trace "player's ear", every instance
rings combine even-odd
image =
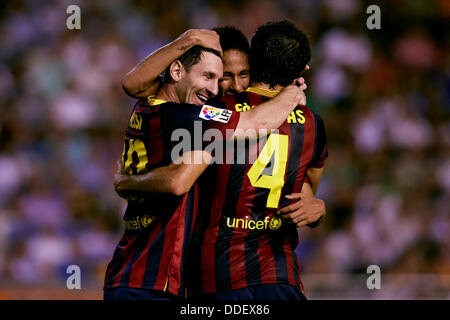
[[[171,78],[176,82],[180,81],[180,80],[182,76],[182,72],[184,71],[184,67],[183,66],[179,60],[176,60],[172,62],[169,69]]]

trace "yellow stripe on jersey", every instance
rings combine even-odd
[[[295,123],[304,124],[306,120],[302,110],[294,110],[288,116],[286,121],[289,123]],[[272,98],[273,97],[277,95],[280,91],[266,89],[260,88],[249,87],[246,91],[261,95]],[[240,112],[250,110],[250,108],[246,109],[247,108],[243,108],[241,104],[237,104],[235,105],[236,111]],[[250,107],[253,108],[254,106]]]
[[[254,87],[248,87],[246,90],[246,91],[254,93],[260,95],[272,98],[273,97],[275,97],[281,91],[276,90],[272,90],[260,88]]]
[[[151,105],[157,105],[162,104],[168,102],[166,101],[161,99],[153,98],[156,96],[149,96],[147,99],[148,103]]]

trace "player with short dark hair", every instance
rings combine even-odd
[[[281,208],[291,205],[292,201],[287,195],[300,192],[308,171],[313,189],[317,188],[327,155],[325,129],[321,117],[306,106],[300,105],[291,113],[280,127],[279,131],[246,146],[246,164],[219,164],[199,182],[202,197],[199,220],[200,228],[195,241],[198,256],[197,263],[192,268],[192,272],[200,271],[199,277],[193,281],[194,290],[203,298],[232,300],[237,299],[305,299],[300,276],[300,262],[295,252],[298,242],[298,235],[295,224],[288,223],[278,215]],[[306,67],[310,57],[309,43],[306,34],[289,21],[268,23],[258,28],[251,42],[250,60],[252,84],[245,92],[225,97],[221,100],[232,111],[245,104],[254,107],[276,96],[281,89],[300,75]],[[256,150],[260,150],[258,158],[252,163],[250,155],[255,154]],[[209,215],[204,214],[205,209],[209,211]]]
[[[219,36],[223,54],[224,69],[223,76],[219,83],[222,91],[222,95],[233,94],[243,91],[250,85],[250,68],[248,58],[250,48],[248,40],[240,30],[232,26],[226,26],[213,28]]]
[[[311,57],[311,52],[307,35],[303,32],[297,32],[297,30],[292,28],[292,24],[286,20],[282,22],[270,22],[258,28],[251,41],[250,65],[252,72],[251,76],[252,82],[268,84],[272,88],[276,86],[286,86],[290,84],[292,80],[298,77],[298,71],[300,68],[305,69]]]
[[[189,72],[192,66],[198,64],[201,58],[201,54],[204,52],[210,52],[216,55],[221,58],[220,52],[214,49],[206,48],[199,46],[195,46],[190,49],[176,59],[182,64],[185,71]],[[171,79],[169,65],[162,75],[162,83],[169,82]]]
[[[180,237],[189,239],[196,216],[197,197],[198,191],[195,187],[183,196],[168,194],[148,194],[143,197],[129,197],[124,218],[125,232],[116,249],[112,260],[108,265],[105,278],[104,293],[105,299],[170,299],[184,296],[184,287],[179,266],[182,262],[186,248],[184,241],[177,241]],[[156,97],[139,100],[133,110],[126,133],[122,161],[125,171],[129,174],[141,174],[158,167],[171,164],[171,150],[175,144],[171,139],[170,132],[185,124],[190,124],[199,114],[199,104],[218,93],[218,81],[223,71],[220,53],[199,47],[194,47],[185,54],[190,59],[177,60],[171,64],[168,71],[170,79],[162,85]],[[230,127],[236,126],[237,117],[230,117]],[[171,185],[162,185],[161,188],[171,189]],[[222,124],[211,122],[207,124]]]
[[[234,50],[238,50],[248,55],[250,51],[250,46],[247,37],[243,34],[241,30],[233,26],[223,26],[221,27],[214,27],[212,30],[218,34],[220,40],[220,44],[223,52],[234,49]]]

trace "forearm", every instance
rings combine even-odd
[[[172,174],[170,178],[172,185],[171,189],[172,193],[177,195],[181,195],[188,192],[194,184],[195,182],[206,169],[211,161],[212,157],[210,153],[205,151],[191,151],[184,154],[173,163],[169,165],[172,169]]]
[[[318,218],[310,223],[306,224],[308,227],[313,228],[317,227],[322,221],[326,213],[326,209],[324,201],[315,197],[315,191],[313,191],[312,186],[308,183],[304,182],[302,186],[301,193],[301,199],[307,199],[305,198],[313,199],[311,206],[310,204],[311,209],[315,208],[316,212],[315,210],[316,217],[318,213],[320,214]]]
[[[276,97],[272,99],[255,107],[248,111],[241,114],[237,129],[248,130],[248,129],[265,130],[263,129],[269,130],[278,128],[285,121],[287,117],[297,105],[295,101],[284,101]]]
[[[249,129],[256,130],[257,135],[264,135],[266,130],[267,131],[278,128],[286,119],[290,113],[294,110],[297,105],[306,103],[306,99],[303,91],[306,85],[299,87],[292,85],[282,90],[278,95],[270,100],[259,105],[246,112],[241,113],[238,124],[233,137],[236,139],[244,139],[248,138],[248,134],[246,133]]]
[[[315,195],[310,184],[310,183],[305,181],[302,185],[302,188],[300,194],[301,198],[308,198],[315,197]]]
[[[196,44],[196,40],[189,37],[181,37],[150,54],[145,58],[125,76],[122,82],[122,85],[127,94],[134,97],[139,98],[145,97],[156,93],[159,83],[159,76],[171,63]]]
[[[156,168],[145,174],[135,175],[121,175],[120,181],[116,181],[115,188],[117,193],[123,198],[138,197],[143,197],[150,193],[173,193],[173,179],[174,171],[172,167],[166,166],[167,167]]]
[[[324,168],[316,168],[312,167],[307,170],[307,176],[309,180],[313,194],[315,195],[317,191],[321,178]]]
[[[211,160],[211,156],[208,152],[200,151],[192,151],[184,154],[172,163],[166,166],[154,169],[147,173],[139,175],[130,175],[122,174],[116,176],[115,185],[116,192],[123,198],[136,197],[143,197],[149,193],[167,193],[179,196],[189,191],[194,183],[207,167]]]

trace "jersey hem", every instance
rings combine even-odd
[[[270,284],[287,284],[295,287],[300,289],[303,292],[302,286],[297,284],[298,283],[292,283],[288,281],[270,281],[268,282],[259,282],[248,284],[235,285],[235,287],[231,289],[225,289],[207,290],[203,290],[199,293],[203,294],[220,293],[224,292],[237,290],[245,288],[248,288],[261,285]]]
[[[177,297],[185,297],[183,296],[185,295],[181,294],[176,293],[180,291],[180,289],[175,290],[170,288],[170,287],[165,290],[164,291],[164,286],[155,286],[145,285],[133,283],[119,283],[117,284],[103,287],[103,290],[109,290],[114,289],[119,287],[126,288],[132,288],[150,290],[159,291],[163,292],[168,293]]]

